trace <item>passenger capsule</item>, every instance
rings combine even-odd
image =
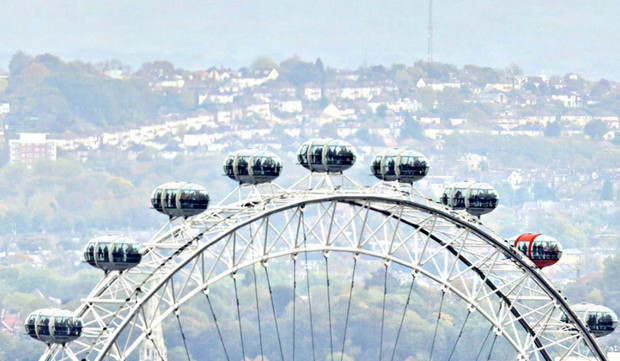
[[[84,253],[85,260],[92,266],[99,268],[105,271],[121,271],[129,269],[136,266],[142,261],[141,244],[127,237],[117,236],[103,236],[91,240],[86,246]]]
[[[467,189],[465,196],[465,207],[467,212],[473,215],[478,216],[489,213],[497,207],[499,200],[499,196],[496,190],[490,185],[486,183],[472,183]]]
[[[559,241],[552,237],[539,234],[526,233],[519,236],[514,240],[514,245],[517,250],[520,251],[533,261],[536,266],[541,269],[545,267],[550,266],[558,262],[562,254],[562,247]]]
[[[387,181],[396,181],[410,184],[423,178],[428,172],[429,168],[427,159],[420,153],[406,149],[400,149],[396,148],[378,154],[373,160],[371,166],[371,171],[373,175],[382,180]]]
[[[51,309],[43,309],[35,311],[29,315],[25,323],[25,330],[28,335],[47,344],[65,344],[79,338],[82,332],[83,323],[81,319],[73,315],[69,310]]]
[[[275,154],[266,150],[244,149],[231,154],[228,156],[223,165],[223,169],[225,174],[232,179],[245,184],[257,184],[271,182],[279,176],[282,170],[282,163],[279,157]]]
[[[581,303],[573,306],[573,309],[595,337],[600,337],[605,336],[611,333],[616,329],[618,322],[617,315],[610,309],[604,306],[585,303]],[[568,317],[562,314],[561,321],[568,323]]]
[[[152,192],[151,199],[152,206],[158,211],[167,215],[172,218],[175,217],[185,217],[185,218],[199,214],[206,210],[208,207],[210,199],[209,195],[205,188],[196,184],[184,182],[173,182],[160,185]]]
[[[297,155],[297,159],[302,166],[314,172],[335,173],[342,172],[355,164],[356,158],[356,154],[354,148],[346,141],[327,138],[320,138],[311,140],[302,144],[298,150]]]

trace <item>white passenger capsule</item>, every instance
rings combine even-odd
[[[465,195],[465,207],[468,213],[478,216],[492,212],[497,206],[499,202],[499,196],[497,191],[490,185],[486,183],[472,183],[467,189]]]
[[[208,207],[210,199],[209,195],[205,188],[197,184],[185,182],[169,182],[161,185],[154,189],[151,195],[151,203],[154,209],[171,217],[185,217],[185,218],[199,214],[206,210]]]
[[[586,326],[595,337],[602,337],[610,334],[616,329],[618,322],[617,315],[610,309],[604,306],[586,303],[583,303],[572,306],[574,310]],[[568,317],[564,315],[560,318],[564,322],[568,322]]]
[[[121,236],[105,236],[92,239],[86,246],[84,252],[85,261],[92,266],[99,268],[105,271],[115,271],[113,270],[123,271],[136,266],[141,262],[142,256],[140,243],[130,238]]]
[[[80,337],[82,332],[83,323],[81,319],[73,315],[70,311],[50,308],[35,311],[30,314],[26,320],[25,325],[25,330],[28,335],[47,344],[65,344],[74,340]]]
[[[411,184],[421,179],[427,175],[429,168],[427,159],[420,153],[407,149],[402,149],[396,148],[378,154],[374,159],[371,165],[371,173],[383,181],[397,181],[401,183],[407,183]]]
[[[228,156],[223,165],[224,172],[228,177],[237,181],[243,184],[259,184],[273,181],[281,174],[282,168],[282,163],[279,157],[275,154],[266,150],[254,149],[244,149],[233,153]]]
[[[302,144],[298,150],[297,155],[297,159],[302,166],[314,172],[331,173],[340,173],[354,165],[357,157],[354,148],[346,141],[328,138],[321,138],[308,141]]]

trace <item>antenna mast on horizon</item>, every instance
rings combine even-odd
[[[433,34],[432,13],[432,7],[433,1],[429,0],[429,8],[428,12],[429,16],[428,21],[428,30],[427,39],[428,43],[427,56],[427,63],[432,63],[433,61]]]

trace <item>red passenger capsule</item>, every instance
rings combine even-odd
[[[519,236],[514,240],[514,245],[516,249],[520,251],[533,261],[535,265],[541,269],[545,267],[550,266],[558,262],[562,254],[562,247],[559,241],[552,237],[539,234],[526,233]]]

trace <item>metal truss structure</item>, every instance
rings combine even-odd
[[[356,273],[364,262],[377,262],[387,273],[397,268],[408,275],[402,289],[409,290],[409,296],[395,312],[399,317],[386,316],[386,297],[391,297],[384,282],[383,311],[376,333],[381,335],[378,354],[364,359],[393,359],[404,336],[414,282],[430,285],[441,295],[431,348],[427,352],[431,360],[438,347],[449,347],[451,359],[457,347],[475,347],[459,343],[470,315],[479,314],[489,328],[477,357],[490,359],[495,344],[501,338],[511,352],[501,359],[528,360],[562,360],[585,359],[606,360],[606,356],[565,299],[544,274],[508,242],[464,211],[455,211],[424,197],[412,187],[383,182],[370,187],[361,186],[345,176],[314,173],[287,189],[270,184],[240,187],[219,204],[192,218],[172,220],[147,243],[141,265],[124,272],[108,272],[74,312],[85,320],[82,338],[67,345],[50,345],[40,360],[135,360],[146,343],[162,361],[167,358],[157,337],[163,324],[177,328],[190,359],[182,320],[188,321],[184,306],[200,298],[211,318],[204,323],[213,331],[209,334],[221,344],[221,354],[202,358],[234,360],[245,359],[250,339],[260,339],[261,354],[272,360],[317,359],[314,342],[320,343],[340,360],[350,342],[347,338],[351,307],[355,307]],[[293,294],[292,324],[276,314],[269,272],[278,260],[290,270],[290,289]],[[465,317],[457,339],[441,345],[434,343],[444,304],[448,297],[458,300]],[[348,276],[350,290],[339,313],[332,310],[336,298],[330,294],[330,266],[338,262],[334,255],[343,256],[350,260]],[[214,286],[224,282],[235,285],[230,315],[216,315],[211,302]],[[256,286],[256,300],[239,298],[236,277],[239,272],[253,273],[255,285],[258,273],[262,276],[261,292]],[[312,353],[303,354],[298,350],[301,321],[294,318],[309,314],[304,331],[312,342]],[[321,286],[327,297],[320,306],[310,294],[320,286],[310,286],[311,275],[328,278]],[[238,326],[238,335],[221,332],[226,316]],[[253,326],[241,314],[240,307],[251,308],[257,317]],[[388,336],[383,325],[393,319],[400,321],[396,332]],[[329,328],[329,340],[315,340],[316,327]],[[266,337],[277,347],[265,351]],[[315,269],[309,270],[308,256],[314,261]],[[259,292],[265,306],[259,309]],[[569,320],[568,324],[559,320],[564,314]]]

